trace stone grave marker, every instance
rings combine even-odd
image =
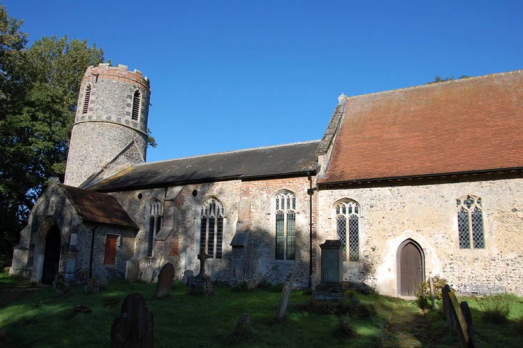
[[[205,274],[205,262],[208,257],[206,253],[202,251],[198,257],[200,261],[200,272],[193,280],[191,284],[191,290],[189,294],[199,296],[210,296],[214,295],[213,287],[212,282],[209,276]]]
[[[449,296],[450,290],[450,286],[448,284],[443,287],[442,292],[443,308],[446,315],[447,322],[447,326],[451,332],[454,328],[453,315],[452,311]]]
[[[131,259],[126,261],[125,280],[130,283],[132,283],[136,282],[139,278],[139,267],[138,260],[134,259]]]
[[[250,322],[250,315],[247,313],[243,313],[239,319],[235,330],[235,336],[239,338],[246,338],[250,335],[251,331]]]
[[[472,320],[472,316],[471,311],[466,301],[462,301],[460,304],[460,308],[467,324],[467,329],[470,339],[470,347],[474,348],[475,346],[474,341],[474,332]]]
[[[187,285],[190,286],[194,278],[194,272],[191,270],[187,270],[184,272],[183,279],[183,284],[187,286]]]
[[[287,279],[283,288],[279,304],[276,315],[276,321],[282,321],[284,317],[287,308],[290,295],[293,285],[293,276],[291,273],[287,278]]]
[[[127,296],[122,304],[121,313],[113,322],[111,329],[111,348],[152,348],[154,345],[154,317],[152,312],[146,307],[144,297],[138,293],[134,293]]]
[[[317,300],[338,301],[344,298],[343,288],[341,284],[343,271],[343,256],[342,245],[339,240],[326,240],[326,242],[320,245],[321,251],[321,283],[317,285],[315,290],[313,293],[313,299]]]
[[[158,276],[158,280],[155,293],[155,298],[160,298],[164,297],[169,294],[170,288],[171,288],[174,276],[174,266],[168,262],[162,268]]]
[[[449,302],[450,302],[453,315],[456,321],[457,330],[461,339],[464,348],[470,348],[475,347],[470,336],[467,323],[463,314],[457,298],[453,291],[448,293]]]
[[[142,281],[149,283],[153,282],[155,276],[155,272],[153,267],[149,265],[144,270],[142,274]]]

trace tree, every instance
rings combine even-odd
[[[26,35],[19,30],[22,22],[9,17],[3,5],[0,9],[0,253],[0,264],[11,261],[12,247],[18,242],[20,229],[26,224],[27,214],[51,177],[58,177],[63,181],[68,149],[68,144],[75,114],[80,83],[86,67],[104,62],[104,52],[95,45],[89,46],[86,40],[51,37],[45,37],[33,43],[30,48],[26,48]]]
[[[450,81],[454,80],[459,79],[469,78],[471,76],[463,75],[457,78],[456,78],[453,76],[448,77],[444,78],[439,77],[441,76],[436,76],[434,81],[429,82],[428,84],[435,83]]]

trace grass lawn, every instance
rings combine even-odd
[[[322,314],[303,310],[310,307],[310,295],[301,291],[293,291],[285,320],[281,323],[275,323],[274,319],[280,296],[280,292],[258,291],[234,291],[226,287],[215,287],[216,296],[212,297],[191,297],[188,288],[177,282],[169,296],[163,299],[153,299],[155,284],[129,284],[119,281],[111,281],[109,290],[94,294],[84,294],[84,287],[74,287],[64,296],[55,295],[53,287],[36,288],[26,281],[0,273],[0,314],[0,348],[21,347],[106,347],[110,345],[110,330],[113,319],[119,314],[123,299],[128,293],[139,292],[144,296],[148,308],[153,311],[155,323],[155,347],[227,347],[231,346],[254,347],[460,347],[458,336],[448,334],[445,319],[441,311],[421,312],[414,302],[374,295],[357,295],[362,304],[373,304],[378,314],[367,318],[360,318],[343,315],[360,337],[346,339],[339,336],[340,316],[333,314]],[[514,296],[509,321],[503,324],[491,324],[481,321],[479,308],[474,301],[469,300],[476,325],[478,347],[521,347],[521,336],[516,336],[515,319],[523,317],[523,302]],[[234,332],[238,318],[245,312],[251,315],[252,335],[245,340],[235,339]],[[73,314],[73,305],[86,305],[93,309],[91,314]]]

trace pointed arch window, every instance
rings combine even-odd
[[[224,224],[224,209],[221,202],[214,198],[209,198],[202,204],[201,208],[200,235],[200,252],[205,252],[209,258],[222,259],[222,248]]]
[[[345,200],[338,203],[334,206],[336,217],[336,227],[338,238],[343,246],[343,256],[345,261],[359,261],[359,231],[360,207],[358,203],[352,200]]]
[[[84,103],[83,102],[82,114],[87,114],[89,110],[89,106],[91,93],[92,86],[89,84],[88,84],[85,90]]]
[[[163,204],[158,200],[154,200],[149,203],[148,216],[149,229],[148,230],[148,237],[147,256],[151,257],[153,254],[154,239],[156,235],[160,230],[162,226],[163,222]]]
[[[480,197],[469,195],[456,199],[457,211],[459,239],[459,245],[460,249],[485,249],[482,201]]]
[[[136,90],[134,93],[133,99],[132,110],[132,120],[137,121],[138,121],[140,113],[141,98],[141,94],[139,90]]]
[[[283,191],[274,196],[275,220],[276,241],[275,252],[275,260],[295,260],[296,246],[296,196],[291,191]]]

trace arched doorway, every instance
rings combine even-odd
[[[42,276],[41,280],[42,284],[52,284],[55,277],[58,272],[59,267],[60,255],[61,244],[60,243],[60,231],[57,225],[55,223],[49,230],[47,234],[45,248],[43,267]]]
[[[418,290],[418,285],[424,281],[424,254],[422,248],[413,239],[407,239],[399,246],[397,254],[398,280],[398,294],[404,296],[414,296]]]

